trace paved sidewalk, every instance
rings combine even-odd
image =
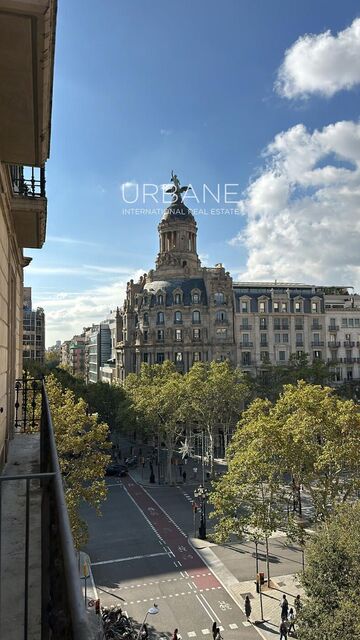
[[[274,640],[275,635],[279,635],[280,617],[281,610],[280,603],[285,593],[289,603],[289,607],[293,606],[295,597],[299,594],[303,597],[304,593],[298,582],[296,575],[290,575],[278,576],[271,581],[271,589],[264,585],[262,589],[263,615],[262,619],[260,605],[260,596],[256,592],[255,580],[240,582],[219,559],[211,548],[214,544],[194,538],[189,538],[189,543],[198,553],[242,610],[244,612],[244,602],[246,595],[249,595],[252,608],[250,620],[263,640]],[[297,637],[294,633],[292,637]]]

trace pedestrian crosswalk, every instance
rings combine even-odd
[[[197,632],[193,630],[191,631],[186,632],[187,637],[190,638],[195,638],[199,636],[207,636],[212,634],[211,630],[207,628],[205,628],[200,630],[200,632]],[[231,623],[225,626],[228,626],[230,630],[235,630],[239,628],[237,623]],[[219,629],[221,633],[225,631],[225,627],[220,625]],[[246,626],[251,623],[244,621],[242,625]]]

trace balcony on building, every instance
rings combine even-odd
[[[215,318],[215,325],[219,326],[228,326],[229,324],[229,320],[226,318]]]
[[[41,248],[45,241],[47,208],[47,202],[45,190],[45,168],[26,167],[18,165],[8,165],[8,178],[10,182],[10,207],[15,228],[18,245],[22,248]]]
[[[296,343],[296,348],[301,347],[305,346],[304,345],[304,341],[302,340],[297,340]]]
[[[355,346],[355,342],[353,341],[344,341],[343,344],[344,347],[349,348],[353,348]]]
[[[252,325],[245,323],[241,323],[240,325],[240,329],[244,331],[248,331],[252,330]],[[264,330],[268,329],[267,328],[265,325]]]
[[[81,640],[95,640],[99,633],[99,624],[94,613],[89,613],[85,608],[79,569],[80,559],[74,547],[64,492],[64,480],[61,473],[45,382],[25,376],[16,381],[13,434],[6,463],[0,476],[0,523],[2,535],[0,541],[1,574],[0,605],[0,635],[12,640],[16,638],[41,638],[45,640],[63,640],[70,638]]]
[[[324,341],[312,341],[311,344],[312,347],[324,347]]]
[[[335,332],[339,331],[339,325],[330,325],[329,324],[328,329],[330,332]]]
[[[316,323],[312,322],[314,323],[311,326],[311,330],[318,331],[316,330],[320,330],[322,329],[322,325],[321,324],[314,322]]]
[[[341,343],[336,341],[328,341],[328,344],[329,348],[334,349],[336,349],[340,347]]]
[[[248,342],[240,341],[239,345],[241,349],[242,348],[252,348],[253,346],[253,342]]]

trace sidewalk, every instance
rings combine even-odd
[[[215,575],[242,610],[244,612],[244,602],[246,595],[249,595],[252,609],[250,620],[263,640],[274,640],[274,635],[279,634],[281,603],[284,593],[289,601],[289,607],[293,607],[295,598],[299,593],[303,598],[304,594],[295,575],[276,576],[275,580],[271,580],[272,588],[268,588],[265,584],[262,588],[262,596],[264,620],[262,620],[260,606],[260,597],[256,590],[255,580],[240,582],[219,559],[211,548],[214,544],[194,538],[189,538],[190,545],[195,549],[206,564]],[[297,637],[293,635],[288,637]]]

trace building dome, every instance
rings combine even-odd
[[[194,216],[191,211],[184,203],[179,196],[174,203],[173,201],[165,210],[162,217],[162,221],[168,222],[173,221],[177,221],[184,220],[188,221],[191,220],[195,222]]]

